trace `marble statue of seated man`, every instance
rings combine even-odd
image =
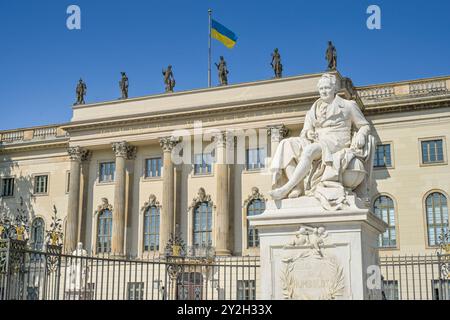
[[[312,196],[317,198],[325,209],[332,210],[341,210],[346,203],[346,196],[360,185],[367,177],[370,169],[373,144],[369,124],[355,101],[343,99],[337,95],[338,88],[336,76],[330,74],[324,74],[318,82],[320,97],[308,112],[305,119],[304,127],[299,136],[281,140],[272,160],[270,168],[273,175],[271,197],[275,200],[281,200],[287,198],[296,198],[302,196]]]

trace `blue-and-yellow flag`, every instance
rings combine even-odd
[[[230,49],[234,47],[236,43],[238,38],[237,37],[234,33],[218,22],[216,20],[212,19],[211,32],[212,37],[223,43],[226,47]]]

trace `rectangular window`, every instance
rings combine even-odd
[[[265,148],[257,148],[255,149],[247,149],[246,152],[246,170],[256,170],[263,169],[265,166],[266,152]]]
[[[194,155],[194,175],[198,175],[211,174],[212,172],[212,163],[213,163],[212,159],[213,155],[209,153],[207,154],[198,154]]]
[[[256,291],[255,280],[237,280],[237,300],[256,300]]]
[[[48,190],[48,175],[40,175],[34,177],[34,194],[46,194]]]
[[[159,158],[155,158],[147,159],[145,161],[145,178],[148,178],[161,177],[162,161],[162,157],[157,157]]]
[[[2,191],[1,195],[5,197],[13,196],[14,194],[14,178],[4,178],[6,179],[2,179]]]
[[[421,141],[422,159],[422,163],[425,164],[441,163],[444,162],[443,141],[442,139],[439,139],[435,140]]]
[[[115,162],[107,162],[103,163],[100,163],[99,174],[99,182],[112,182],[114,181],[115,171]]]
[[[396,280],[386,280],[384,281],[383,282],[383,291],[382,293],[384,297],[383,298],[387,300],[399,300],[399,290],[398,281]]]
[[[127,293],[128,293],[127,299],[130,300],[143,300],[144,296],[144,283],[142,282],[129,282],[127,283],[128,287]]]
[[[392,167],[391,150],[391,145],[389,144],[381,144],[376,147],[375,157],[374,162],[374,167],[378,168],[383,167]]]

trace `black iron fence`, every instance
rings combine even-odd
[[[408,255],[398,256],[380,257],[380,263],[382,278],[382,283],[384,295],[387,300],[450,300],[450,279],[449,275],[450,263],[450,254],[435,254],[431,255]]]
[[[49,246],[43,251],[34,251],[29,249],[24,241],[10,240],[0,240],[0,300],[253,300],[258,298],[259,268],[259,257],[193,257],[171,256],[148,260],[134,260],[105,257],[89,257],[81,248],[72,255],[61,254],[61,246]]]

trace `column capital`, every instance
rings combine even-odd
[[[163,137],[159,139],[160,145],[164,152],[171,152],[176,145],[181,142],[181,139],[173,136],[166,136],[168,137]]]
[[[213,140],[216,144],[217,147],[228,148],[233,148],[235,143],[236,137],[229,132],[226,131],[222,131],[224,132],[217,133],[213,136]]]
[[[75,146],[73,147],[69,147],[67,150],[69,156],[71,161],[76,161],[81,162],[90,160],[90,159],[92,152],[79,146]]]
[[[136,155],[137,148],[134,146],[125,141],[120,141],[122,142],[116,142],[112,143],[112,148],[115,153],[116,157],[122,157],[128,159],[133,159],[137,156]]]
[[[289,132],[289,129],[283,124],[279,124],[281,125],[276,125],[268,126],[267,129],[268,135],[271,136],[271,141],[274,142],[279,142],[288,136]]]

